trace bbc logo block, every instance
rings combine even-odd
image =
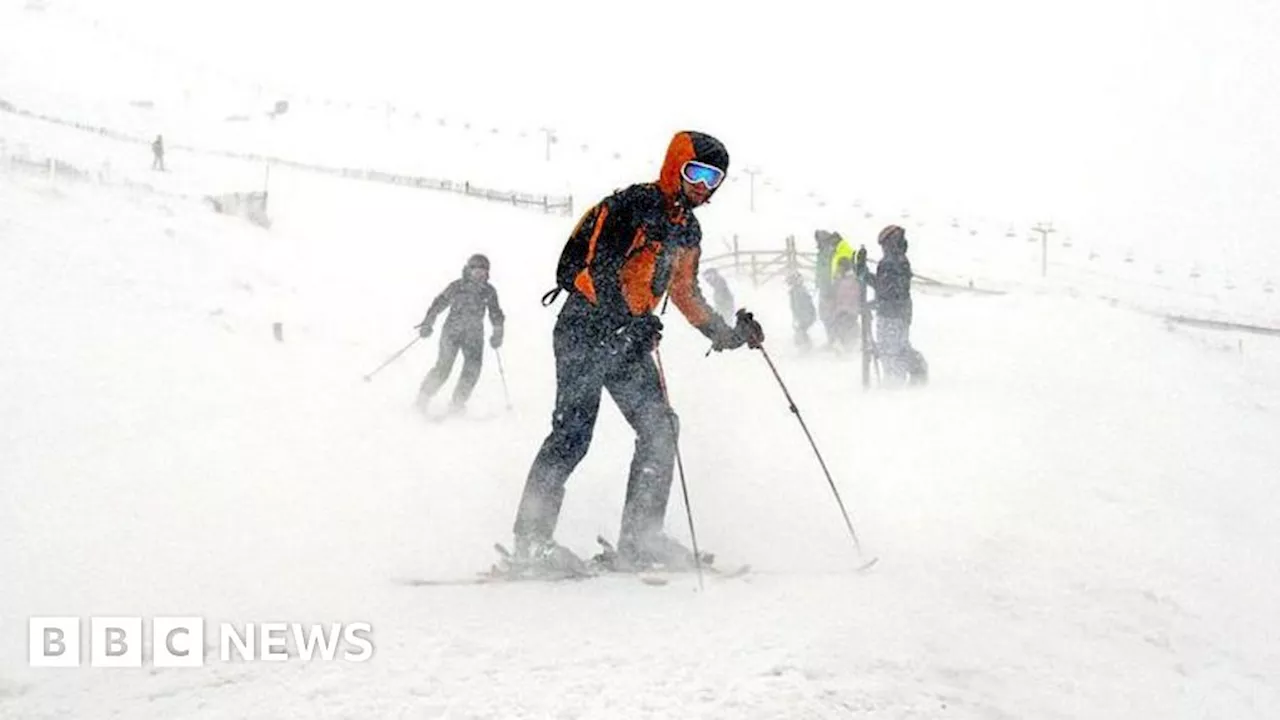
[[[157,667],[201,667],[204,663],[204,626],[203,619],[198,617],[155,617],[152,622],[152,651],[153,665]]]
[[[137,617],[91,617],[90,622],[90,643],[91,667],[138,668],[142,666],[142,619]]]
[[[29,664],[34,667],[78,667],[80,663],[80,619],[76,617],[32,617],[29,624]]]

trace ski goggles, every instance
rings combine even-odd
[[[717,167],[694,160],[689,160],[681,168],[681,174],[684,180],[691,184],[702,183],[707,189],[714,190],[719,186],[725,177],[725,172]]]

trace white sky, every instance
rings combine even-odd
[[[1280,50],[1280,3],[1245,0],[1019,2],[1008,0],[854,3],[792,1],[747,11],[742,2],[650,0],[621,3],[382,0],[315,2],[299,0],[221,0],[215,4],[161,0],[47,0],[80,5],[82,11],[118,23],[175,53],[219,62],[284,85],[342,96],[394,97],[424,109],[499,124],[550,125],[604,142],[621,151],[660,153],[670,131],[695,126],[725,139],[739,168],[758,164],[790,189],[814,189],[832,200],[862,198],[883,206],[1012,221],[1050,220],[1099,248],[1136,248],[1144,257],[1180,254],[1280,270]]]

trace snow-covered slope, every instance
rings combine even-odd
[[[261,187],[264,167],[171,151],[169,173],[150,173],[147,149],[0,113],[0,153],[29,150],[155,187],[154,193],[0,172],[0,682],[0,718],[873,717],[1272,718],[1279,703],[1276,608],[1280,586],[1273,491],[1280,421],[1280,341],[1170,327],[1129,307],[1269,322],[1278,310],[1260,267],[1232,277],[1211,258],[1161,258],[1162,271],[1079,237],[1052,236],[1048,282],[1039,280],[1039,247],[1003,222],[856,205],[850,197],[821,208],[799,188],[760,184],[754,213],[741,173],[700,213],[710,254],[738,235],[744,248],[775,247],[790,233],[807,249],[815,224],[868,244],[886,221],[906,224],[920,273],[1010,291],[1001,298],[920,292],[912,337],[932,362],[933,384],[917,392],[863,392],[856,363],[794,352],[783,288],[729,279],[769,332],[768,350],[816,438],[875,569],[864,576],[820,468],[761,355],[746,351],[704,357],[706,343],[671,310],[663,350],[700,542],[728,563],[752,562],[754,574],[698,590],[693,578],[654,588],[621,578],[552,586],[405,588],[396,579],[464,576],[493,561],[492,542],[506,540],[525,473],[548,426],[554,391],[549,334],[556,310],[538,306],[572,218],[548,217],[482,201],[272,170],[269,233],[183,198]],[[420,118],[371,98],[296,97],[285,116],[264,116],[279,94],[209,62],[158,62],[159,49],[51,2],[0,5],[0,99],[71,119],[194,145],[453,178],[535,192],[574,192],[580,204],[655,170],[670,128],[590,146],[567,131],[547,163],[540,129],[424,110]],[[28,669],[28,617],[199,615],[213,622],[370,622],[376,653],[371,662],[216,662],[201,669]],[[489,253],[509,325],[503,356],[511,413],[490,351],[472,406],[475,421],[426,425],[409,406],[433,356],[436,341],[418,342],[368,384],[361,377],[411,341],[424,308],[473,251]],[[617,530],[632,436],[607,401],[592,449],[571,482],[558,539],[584,553]],[[688,537],[679,493],[671,502],[669,530]]]
[[[863,576],[824,477],[763,358],[747,350],[704,358],[705,342],[671,311],[663,349],[701,543],[729,562],[753,562],[758,573],[697,591],[692,578],[658,588],[613,578],[576,585],[409,589],[394,579],[464,575],[492,561],[491,542],[506,540],[524,475],[548,424],[553,392],[549,335],[555,312],[537,305],[570,221],[444,196],[282,173],[272,199],[276,224],[269,233],[179,200],[24,176],[0,175],[0,322],[8,339],[0,348],[0,578],[0,717],[958,717],[1272,717],[1278,702],[1275,609],[1280,593],[1272,497],[1280,407],[1279,348],[1265,339],[1195,334],[1095,302],[1025,294],[980,298],[920,294],[913,337],[932,362],[934,384],[920,392],[862,392],[855,364],[793,353],[782,289],[734,287],[769,330],[768,348],[831,467],[875,570]],[[213,622],[371,622],[377,651],[370,663],[213,663],[200,670],[27,669],[26,618],[47,615],[201,615]],[[419,343],[368,384],[361,377],[408,341],[425,305],[473,251],[487,252],[510,325],[503,360],[515,410],[507,414],[492,353],[472,404],[477,421],[428,426],[408,408],[435,342]],[[571,483],[558,538],[583,552],[616,531],[631,437],[608,402],[592,449]],[[668,526],[685,537],[682,504],[674,497]]]

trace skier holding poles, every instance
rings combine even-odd
[[[664,326],[654,312],[667,293],[684,316],[720,350],[760,345],[764,332],[749,313],[739,313],[736,326],[730,327],[705,300],[698,286],[701,229],[692,211],[709,200],[724,179],[730,160],[722,142],[702,132],[684,131],[673,136],[657,181],[632,185],[613,194],[588,209],[564,246],[557,270],[557,288],[543,298],[547,305],[562,291],[569,293],[554,329],[557,393],[550,431],[530,468],[514,524],[515,550],[508,559],[516,572],[559,572],[584,570],[585,562],[553,539],[566,483],[590,446],[603,390],[607,390],[637,435],[616,551],[607,558],[616,570],[641,570],[649,568],[690,569],[705,560],[663,532],[675,461],[677,423],[663,393],[663,384],[653,356]]]
[[[421,383],[416,406],[425,414],[431,400],[448,378],[459,351],[463,356],[464,364],[451,401],[450,414],[462,413],[479,377],[483,362],[483,320],[486,309],[493,327],[490,344],[496,351],[503,343],[505,317],[499,304],[497,292],[489,282],[490,263],[486,255],[476,254],[469,258],[462,272],[462,277],[450,283],[432,302],[423,320],[417,327],[421,338],[427,338],[432,334],[435,320],[444,310],[449,309],[440,341],[437,362]]]

